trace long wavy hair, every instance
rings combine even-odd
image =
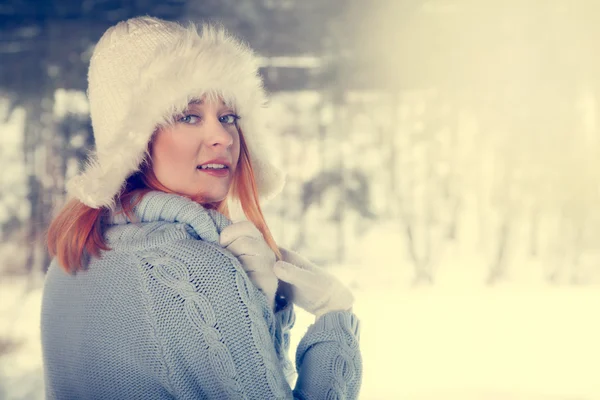
[[[50,256],[56,258],[59,264],[66,272],[73,273],[85,269],[89,257],[99,257],[102,251],[110,250],[104,238],[103,229],[103,218],[108,214],[109,210],[105,208],[92,208],[73,198],[66,203],[50,224],[47,234],[47,243]],[[248,149],[242,132],[238,127],[240,140],[240,154],[234,178],[228,196],[232,196],[240,201],[242,209],[248,220],[256,226],[263,235],[267,243],[280,260],[281,253],[267,225],[260,206],[254,171],[251,164]],[[156,190],[169,193],[174,193],[159,182],[152,169],[151,146],[151,141],[148,150],[148,156],[142,165],[139,171],[128,178],[123,191],[118,195],[117,204],[121,204],[121,210],[130,220],[135,221],[133,210],[147,192]],[[217,203],[203,204],[204,207],[214,209],[230,218],[226,197],[223,201]]]

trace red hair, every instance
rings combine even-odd
[[[104,239],[102,227],[102,219],[109,211],[105,208],[92,208],[73,198],[61,210],[51,223],[48,230],[47,239],[48,250],[51,257],[56,257],[59,264],[66,272],[74,273],[85,268],[87,257],[99,257],[102,250],[110,250]],[[235,175],[231,187],[230,194],[239,199],[244,213],[248,220],[252,222],[263,235],[266,242],[276,255],[278,259],[282,258],[278,247],[267,225],[260,206],[254,171],[251,164],[248,150],[243,135],[240,129],[240,154]],[[151,191],[157,190],[169,193],[174,193],[159,182],[152,170],[150,159],[142,165],[141,170],[128,178],[124,189],[118,197],[118,202],[121,206],[122,210],[130,220],[134,220],[133,209],[142,199],[144,195]],[[226,199],[216,204],[203,204],[207,208],[212,208],[229,217],[230,217]]]

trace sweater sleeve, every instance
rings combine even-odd
[[[299,377],[293,393],[285,378],[282,364],[278,357],[265,315],[270,312],[264,299],[247,278],[236,258],[216,246],[201,241],[187,240],[166,249],[147,251],[140,256],[143,286],[148,302],[147,312],[162,358],[158,361],[161,365],[168,391],[177,399],[207,398],[256,399],[328,398],[329,394],[338,394],[342,398],[354,398],[351,389],[360,373],[357,369],[356,354],[348,354],[353,345],[347,336],[359,322],[351,316],[342,317],[325,315],[311,327],[303,339],[297,354]]]
[[[295,398],[306,399],[357,399],[359,394],[362,381],[362,357],[360,352],[359,343],[360,324],[355,314],[347,311],[335,311],[323,315],[312,325],[308,329],[305,335],[301,340],[296,351],[296,368],[298,372],[298,378],[294,392]]]

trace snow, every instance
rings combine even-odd
[[[366,267],[337,268],[333,271],[349,286],[355,287],[356,304],[354,308],[362,323],[361,335],[364,369],[362,399],[563,399],[600,399],[600,385],[596,372],[600,369],[600,326],[595,317],[600,299],[599,287],[551,287],[508,284],[492,287],[445,284],[414,288],[397,280],[387,286],[371,279],[362,279],[374,275],[392,275],[389,267],[369,273]],[[304,331],[313,319],[301,310],[296,330]],[[364,282],[373,282],[370,286],[360,285]]]
[[[13,339],[17,346],[15,351],[4,355],[0,354],[0,398],[8,400],[43,399],[43,375],[41,361],[41,347],[39,333],[39,320],[42,290],[40,284],[34,284],[34,288],[30,290],[30,282],[23,278],[12,278],[3,276],[0,282],[0,339]]]
[[[87,115],[90,111],[88,102],[85,93],[79,90],[68,90],[60,88],[55,91],[53,106],[53,115],[58,118],[63,118],[69,114]]]
[[[0,225],[8,220],[12,217],[16,216],[20,219],[25,219],[29,214],[29,209],[23,201],[26,193],[26,167],[22,153],[24,136],[23,131],[26,118],[25,110],[21,107],[16,107],[11,110],[9,100],[0,96],[0,137],[0,187],[4,188],[0,196]]]
[[[527,287],[506,285],[490,288],[439,286],[411,288],[407,284],[381,285],[372,279],[363,279],[371,275],[387,275],[393,267],[375,269],[365,264],[330,268],[331,272],[354,289],[356,300],[355,311],[362,321],[361,340],[364,374],[360,399],[463,400],[477,399],[494,400],[588,400],[600,398],[600,384],[597,376],[600,369],[600,326],[596,318],[600,295],[598,287]],[[17,350],[0,357],[0,397],[7,399],[44,399],[39,336],[39,319],[41,292],[39,282],[29,291],[25,280],[3,278],[0,284],[0,336],[23,341]],[[293,358],[298,341],[315,318],[299,309],[290,354]]]
[[[367,103],[347,106],[347,120],[339,117],[319,93],[307,91],[274,96],[271,109],[274,116],[270,128],[278,133],[276,162],[287,167],[289,181],[279,203],[264,210],[274,235],[284,247],[295,242],[301,229],[306,235],[306,249],[297,249],[314,259],[335,253],[336,226],[330,217],[339,205],[336,189],[324,193],[321,203],[301,215],[302,185],[329,167],[337,168],[340,156],[346,160],[346,168],[359,167],[370,177],[372,211],[381,216],[388,209],[392,217],[368,221],[349,211],[344,219],[345,261],[327,267],[353,290],[357,301],[354,309],[362,322],[361,341],[364,369],[361,399],[452,400],[600,400],[600,326],[596,318],[600,301],[600,250],[596,246],[597,231],[587,231],[579,245],[574,224],[570,231],[561,225],[579,221],[560,218],[559,208],[525,201],[541,194],[527,189],[531,184],[506,188],[492,179],[496,165],[495,146],[480,139],[475,120],[462,116],[459,147],[448,146],[448,137],[440,133],[437,139],[448,152],[456,151],[454,157],[442,154],[434,165],[440,178],[450,174],[448,166],[455,165],[451,189],[462,196],[463,205],[454,242],[440,238],[437,232],[449,216],[449,205],[440,201],[439,182],[426,180],[427,153],[436,149],[432,140],[427,152],[422,142],[409,143],[410,135],[382,136],[393,122],[389,105],[382,108],[380,95],[348,94],[348,102],[359,99]],[[0,356],[0,400],[43,399],[43,377],[40,352],[39,323],[41,284],[39,279],[0,275],[0,340],[14,339],[16,350]],[[1,138],[4,172],[0,177],[4,185],[13,185],[0,210],[0,223],[22,208],[21,218],[28,216],[21,149],[24,111],[16,108],[9,116],[7,104],[0,102],[1,126],[6,133]],[[523,203],[512,211],[505,275],[493,287],[483,286],[495,257],[504,206],[510,206],[511,197],[502,190],[524,191]],[[430,232],[434,243],[433,286],[412,286],[415,271],[400,210],[414,217],[415,249],[422,256]],[[421,132],[423,121],[413,116],[427,113],[427,104],[415,105],[423,94],[395,105],[402,133]],[[58,90],[55,96],[54,117],[85,114],[88,110],[83,92]],[[389,146],[405,164],[396,165],[403,186],[397,191],[411,195],[402,202],[389,202],[390,171],[385,168],[389,161],[381,146]],[[0,271],[17,271],[26,256],[17,242],[0,243]],[[589,229],[598,221],[591,192],[580,191],[572,209],[584,210]],[[540,207],[538,258],[529,257],[530,209]],[[314,317],[300,310],[293,333],[290,357]],[[321,135],[320,125],[333,125],[345,120],[344,136]],[[590,125],[587,146],[596,149],[594,122],[585,120]],[[431,223],[422,209],[429,201],[439,224]],[[315,60],[271,59],[269,63],[310,63]],[[360,163],[352,164],[347,153],[361,154]],[[550,272],[557,272],[557,285],[547,284]],[[586,285],[568,285],[573,276],[580,277]],[[68,176],[74,172],[78,164],[69,159]],[[73,147],[82,145],[81,136],[75,136]],[[562,188],[561,182],[548,180],[553,188]],[[329,149],[328,157],[319,156],[321,148]],[[580,264],[571,263],[578,255]]]

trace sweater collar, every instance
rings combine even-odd
[[[220,232],[232,222],[224,215],[214,210],[204,208],[201,204],[195,202],[183,196],[156,191],[152,191],[144,195],[142,199],[133,209],[134,215],[138,223],[146,223],[160,221],[183,223],[189,225],[201,240],[213,243],[218,243]],[[118,211],[111,213],[108,219],[108,225],[122,225],[131,224],[132,222],[125,214]]]

